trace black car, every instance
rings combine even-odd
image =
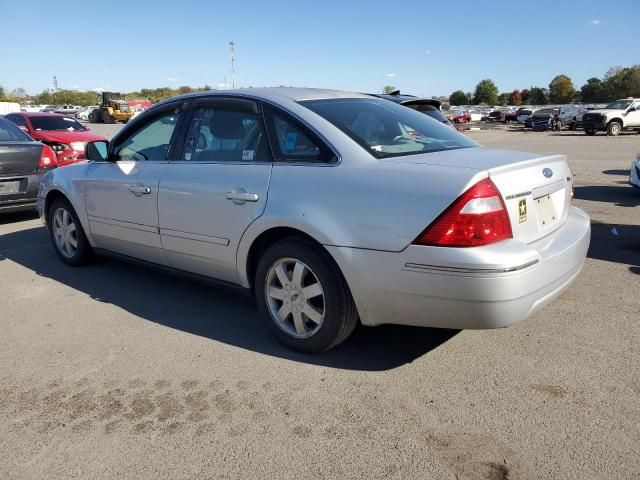
[[[369,95],[388,100],[416,110],[429,116],[443,123],[455,128],[453,124],[443,114],[440,109],[441,104],[438,100],[432,99],[425,99],[410,95],[402,95],[399,91],[395,91],[389,94],[367,94]]]
[[[24,210],[35,209],[40,181],[45,172],[57,166],[56,155],[50,147],[34,140],[6,118],[0,117],[0,213]]]
[[[555,115],[559,114],[559,108],[544,108],[534,112],[529,118],[530,127],[534,131],[545,131],[551,129],[552,125],[552,121]]]

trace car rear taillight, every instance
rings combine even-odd
[[[451,247],[472,247],[486,245],[513,237],[510,221],[504,202],[496,186],[490,179],[486,178],[468,189],[419,235],[413,243],[420,245]]]
[[[55,153],[52,148],[47,145],[43,145],[42,151],[41,152],[41,156],[38,165],[38,170],[50,169],[57,166],[57,158]]]

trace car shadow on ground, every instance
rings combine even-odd
[[[0,262],[10,260],[32,270],[41,276],[52,279],[88,295],[94,300],[112,304],[140,318],[175,329],[257,352],[290,360],[342,369],[376,371],[388,370],[404,365],[433,350],[457,334],[458,330],[451,330],[393,326],[384,326],[373,328],[358,327],[348,340],[333,350],[319,355],[307,355],[294,352],[281,345],[270,333],[257,312],[253,298],[236,290],[219,288],[114,260],[100,259],[91,266],[80,268],[67,267],[56,257],[44,226],[0,235]]]
[[[588,253],[588,257],[596,259],[630,265],[630,271],[636,274],[640,274],[640,225],[618,225],[606,223],[592,222],[592,230],[590,247]]]
[[[605,170],[601,173],[611,175],[617,175],[622,176],[629,177],[630,173],[630,169],[607,169],[609,170]]]
[[[574,196],[576,199],[599,202],[606,202],[613,203],[618,206],[625,207],[635,207],[640,206],[640,191],[629,185],[628,182],[624,182],[624,185],[619,186],[607,185],[585,186],[578,186],[574,187]]]
[[[8,224],[12,223],[37,219],[38,217],[37,211],[33,210],[26,210],[28,211],[14,212],[10,213],[0,214],[0,225]]]

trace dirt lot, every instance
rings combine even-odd
[[[252,301],[238,294],[154,273],[108,259],[81,270],[63,266],[55,256],[43,227],[31,214],[0,217],[0,479],[104,478],[280,478],[413,478],[566,479],[639,478],[640,460],[640,192],[626,185],[630,161],[640,149],[640,134],[614,138],[570,133],[529,133],[507,130],[470,132],[478,142],[489,147],[567,154],[576,178],[576,204],[591,214],[594,225],[592,245],[584,271],[572,287],[554,303],[522,324],[503,330],[458,332],[395,327],[361,328],[347,343],[327,354],[310,357],[292,353],[275,342],[259,320]],[[94,130],[113,133],[115,126],[94,126]]]

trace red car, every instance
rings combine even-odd
[[[463,123],[467,123],[471,121],[471,116],[469,112],[465,110],[451,110],[447,116],[452,123],[456,124]]]
[[[49,113],[13,113],[5,116],[6,119],[11,121],[33,138],[51,147],[56,154],[59,166],[85,159],[85,146],[87,142],[102,140],[107,141],[106,137],[92,133],[85,127],[74,119],[65,116],[61,114]]]

